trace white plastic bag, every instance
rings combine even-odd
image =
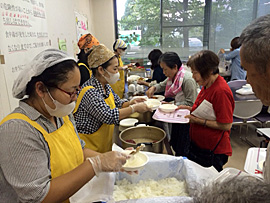
[[[113,173],[100,173],[99,177],[95,177],[86,184],[69,199],[71,203],[89,203],[99,201],[110,202],[114,202],[112,199],[113,192],[115,179],[115,174]]]

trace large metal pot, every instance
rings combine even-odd
[[[157,127],[149,126],[138,126],[136,127],[131,127],[127,129],[126,129],[120,133],[119,137],[122,143],[122,147],[124,148],[131,147],[135,148],[139,145],[143,143],[146,147],[142,150],[158,153],[162,153],[163,151],[163,141],[166,135],[165,131]]]

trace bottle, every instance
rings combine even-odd
[[[145,75],[146,78],[151,78],[151,69],[149,68],[144,69],[146,70]]]

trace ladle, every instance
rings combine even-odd
[[[137,147],[134,151],[133,151],[128,155],[133,155],[133,156],[145,147],[145,144],[141,144],[141,145]]]

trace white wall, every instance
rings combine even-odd
[[[92,17],[90,13],[90,1],[88,0],[46,0],[46,10],[48,25],[48,29],[49,37],[54,48],[58,48],[58,39],[66,39],[67,45],[67,51],[72,57],[76,53],[75,49],[77,44],[76,33],[76,25],[74,11],[75,11],[86,16],[88,19],[89,30],[91,33],[94,32],[94,27],[92,21]]]
[[[104,44],[111,50],[115,39],[114,28],[114,21],[113,0],[45,0],[46,15],[48,28],[49,38],[51,42],[51,46],[54,48],[58,48],[58,39],[66,39],[67,50],[68,54],[75,57],[78,52],[76,30],[75,11],[87,17],[88,21],[88,28],[89,32],[93,34],[100,42]],[[16,78],[5,78],[4,71],[2,66],[0,66],[0,78],[1,82],[0,97],[0,120],[5,116],[12,111],[14,107],[11,104],[14,99],[7,91],[7,79],[12,84]]]
[[[46,0],[46,8],[47,12],[48,26],[49,36],[52,41],[52,46],[56,48],[58,47],[57,42],[58,38],[63,39],[67,39],[67,51],[70,55],[74,55],[73,46],[77,43],[76,36],[76,28],[74,10],[88,17],[89,32],[95,36],[99,41],[110,49],[112,49],[112,46],[115,40],[114,12],[113,7],[113,0],[53,0]]]
[[[113,0],[90,0],[93,9],[93,17],[94,35],[99,41],[110,49],[112,50],[112,46],[115,40],[115,32],[114,19]]]

